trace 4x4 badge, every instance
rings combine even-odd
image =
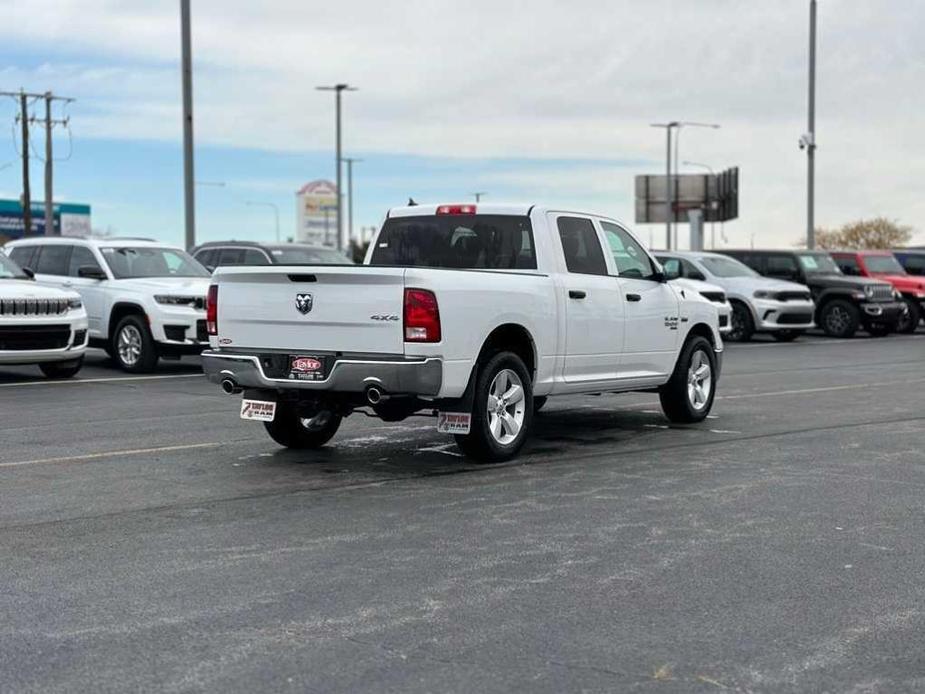
[[[297,293],[295,302],[297,310],[304,315],[310,312],[313,307],[313,295],[309,293]]]

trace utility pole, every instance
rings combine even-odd
[[[31,202],[31,196],[29,176],[29,121],[27,109],[27,95],[21,91],[20,96],[22,139],[22,153],[23,187],[22,200],[24,229],[23,234],[24,238],[32,233]]]
[[[487,195],[487,193],[485,192],[475,192],[471,194],[474,196],[476,203],[480,202],[482,196]]]
[[[815,136],[816,38],[817,10],[817,0],[810,0],[809,55],[809,83],[808,106],[808,133],[801,138],[800,143],[801,148],[806,148],[807,154],[807,249],[815,249],[814,208],[814,171],[816,142]]]
[[[335,91],[336,147],[336,154],[335,158],[336,168],[337,210],[337,250],[343,250],[343,204],[342,181],[342,120],[341,116],[342,106],[341,96],[343,91],[356,91],[357,89],[344,83],[339,83],[332,86],[320,86],[315,89],[322,91]]]
[[[73,99],[62,97],[55,97],[50,91],[43,94],[45,102],[45,117],[44,121],[45,133],[45,163],[44,171],[45,201],[45,235],[60,235],[61,229],[56,233],[54,228],[53,197],[53,153],[52,132],[55,125],[68,126],[69,118],[58,120],[52,118],[52,101],[58,100],[70,103]]]
[[[193,148],[192,80],[190,9],[190,0],[180,0],[181,28],[181,55],[182,93],[184,187],[185,237],[186,249],[195,247],[195,190]]]
[[[347,178],[348,200],[348,229],[347,246],[349,246],[353,239],[353,202],[354,200],[352,178],[352,170],[354,162],[362,162],[362,159],[345,157],[343,160],[347,165]]]
[[[672,129],[680,126],[677,121],[672,121],[667,123],[661,123],[651,124],[651,127],[664,128],[666,132],[667,141],[666,158],[666,237],[665,250],[672,250],[672,230],[673,208],[673,191],[672,168],[671,164],[672,160]]]

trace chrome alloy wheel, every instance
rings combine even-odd
[[[850,317],[847,310],[841,306],[836,305],[829,309],[825,318],[826,327],[832,332],[841,333],[846,330],[850,322]]]
[[[142,336],[140,331],[135,325],[125,325],[119,333],[117,341],[117,348],[120,360],[128,366],[133,366],[137,364],[140,359],[142,351]]]
[[[494,440],[501,445],[508,445],[516,439],[523,426],[526,409],[525,395],[522,381],[515,371],[508,369],[503,369],[495,377],[490,385],[487,406],[489,429]]]
[[[712,391],[712,372],[709,360],[703,350],[698,350],[693,353],[688,373],[687,387],[689,402],[694,410],[699,411],[706,407]]]

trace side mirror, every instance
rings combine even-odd
[[[211,273],[214,273],[216,266],[212,265],[206,265],[204,266],[207,271]]]
[[[35,276],[35,272],[29,267],[25,266],[21,268],[23,272],[29,279],[34,280]]]
[[[86,265],[88,266],[80,266],[78,269],[78,276],[82,278],[99,280],[103,280],[107,279],[106,274],[98,267]]]

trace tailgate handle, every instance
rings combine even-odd
[[[313,274],[288,274],[288,279],[293,282],[306,282],[310,283],[317,282],[317,277]]]

